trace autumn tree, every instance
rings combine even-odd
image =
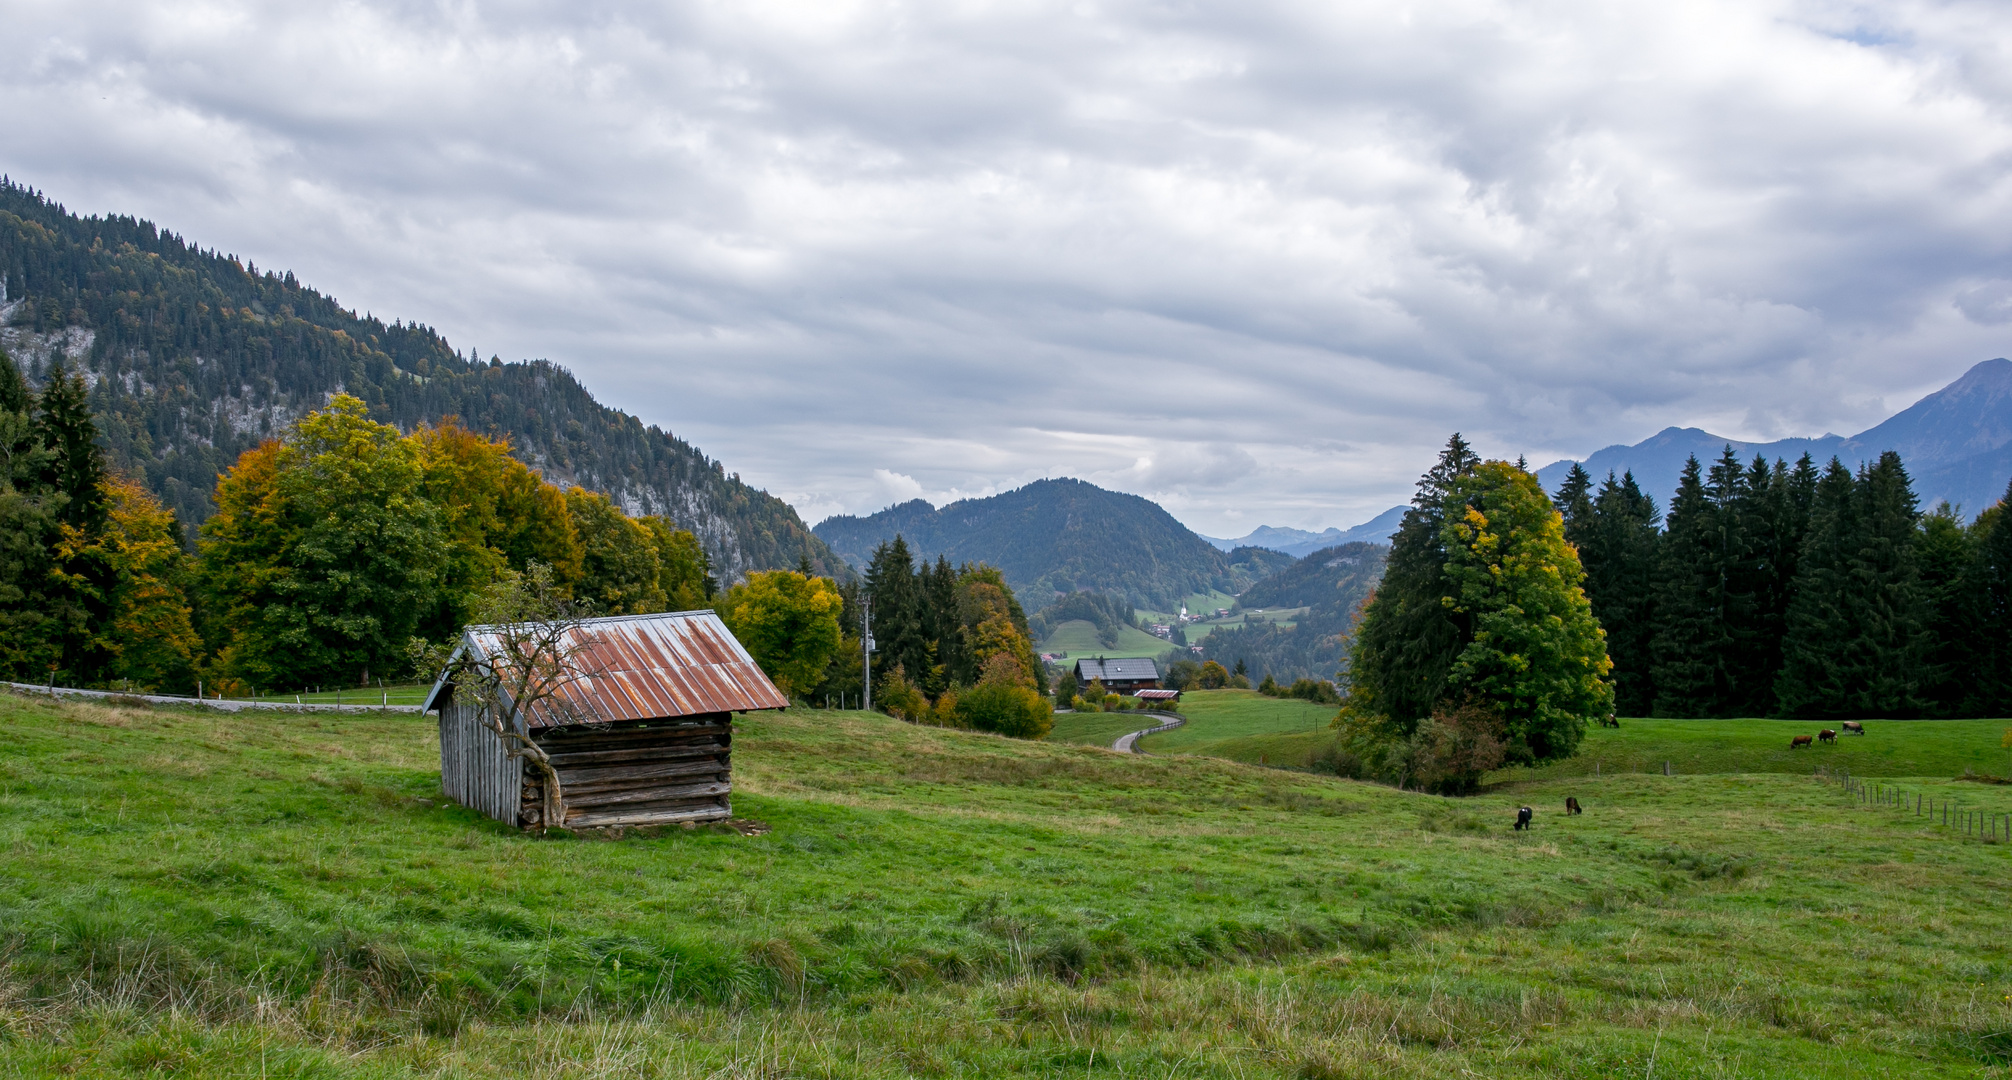
[[[838,618],[843,601],[830,580],[786,570],[751,573],[745,583],[729,589],[718,606],[722,619],[762,669],[786,696],[801,697],[817,684],[839,649],[841,635]]]
[[[449,552],[442,512],[424,493],[425,476],[419,448],[391,426],[369,420],[363,401],[339,394],[326,408],[301,418],[283,437],[246,453],[218,484],[216,513],[201,529],[202,590],[210,609],[206,622],[223,671],[257,686],[355,683],[403,665],[405,644],[435,603]]]

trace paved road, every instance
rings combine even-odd
[[[249,709],[303,712],[388,712],[419,713],[420,706],[410,705],[384,706],[323,703],[296,704],[292,702],[231,700],[165,695],[148,695],[58,687],[52,688],[46,685],[14,683],[1,684],[25,693],[89,699],[119,698],[144,701],[151,704],[196,705],[231,712]]]
[[[1137,741],[1143,736],[1176,728],[1186,723],[1186,718],[1179,714],[1168,713],[1170,720],[1158,726],[1128,733],[1119,737],[1112,745],[1113,750],[1123,753],[1146,754],[1137,745]]]

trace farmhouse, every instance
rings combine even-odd
[[[561,785],[567,828],[657,824],[729,818],[731,723],[732,712],[785,708],[788,702],[714,613],[701,611],[584,620],[568,631],[564,640],[580,647],[574,664],[585,675],[562,684],[547,707],[534,705],[524,722],[534,743],[548,755]],[[541,824],[544,795],[539,768],[509,754],[503,739],[484,723],[479,704],[445,676],[431,690],[422,708],[440,713],[442,785],[447,797],[498,820],[523,828]],[[470,627],[454,654],[484,665],[500,659],[505,649],[495,627]]]
[[[1079,685],[1087,686],[1092,680],[1100,680],[1108,691],[1124,694],[1132,694],[1139,690],[1156,688],[1160,679],[1155,661],[1149,658],[1121,658],[1111,659],[1096,658],[1077,660],[1076,674]]]

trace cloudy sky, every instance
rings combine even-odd
[[[1542,463],[1683,424],[1752,439],[1862,429],[2012,344],[2012,5],[1996,3],[1406,2],[714,3],[167,3],[0,0],[9,60],[0,70],[0,169],[81,212],[132,212],[325,289],[353,307],[434,324],[464,350],[565,363],[606,401],[683,435],[815,520],[920,495],[939,502],[1066,474],[1157,499],[1200,532],[1230,537],[1258,525],[1348,526],[1400,500],[1451,430],[1466,431],[1486,453]]]

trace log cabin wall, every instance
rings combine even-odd
[[[567,810],[566,828],[644,825],[723,819],[731,816],[730,793],[731,714],[722,712],[677,717],[541,730],[534,736],[557,770]],[[542,804],[541,778],[535,767],[523,771],[518,819],[525,826],[538,825]]]
[[[479,711],[474,705],[448,700],[440,706],[441,786],[446,797],[497,820],[516,826],[519,822],[524,762],[507,754],[501,739],[479,721]]]

